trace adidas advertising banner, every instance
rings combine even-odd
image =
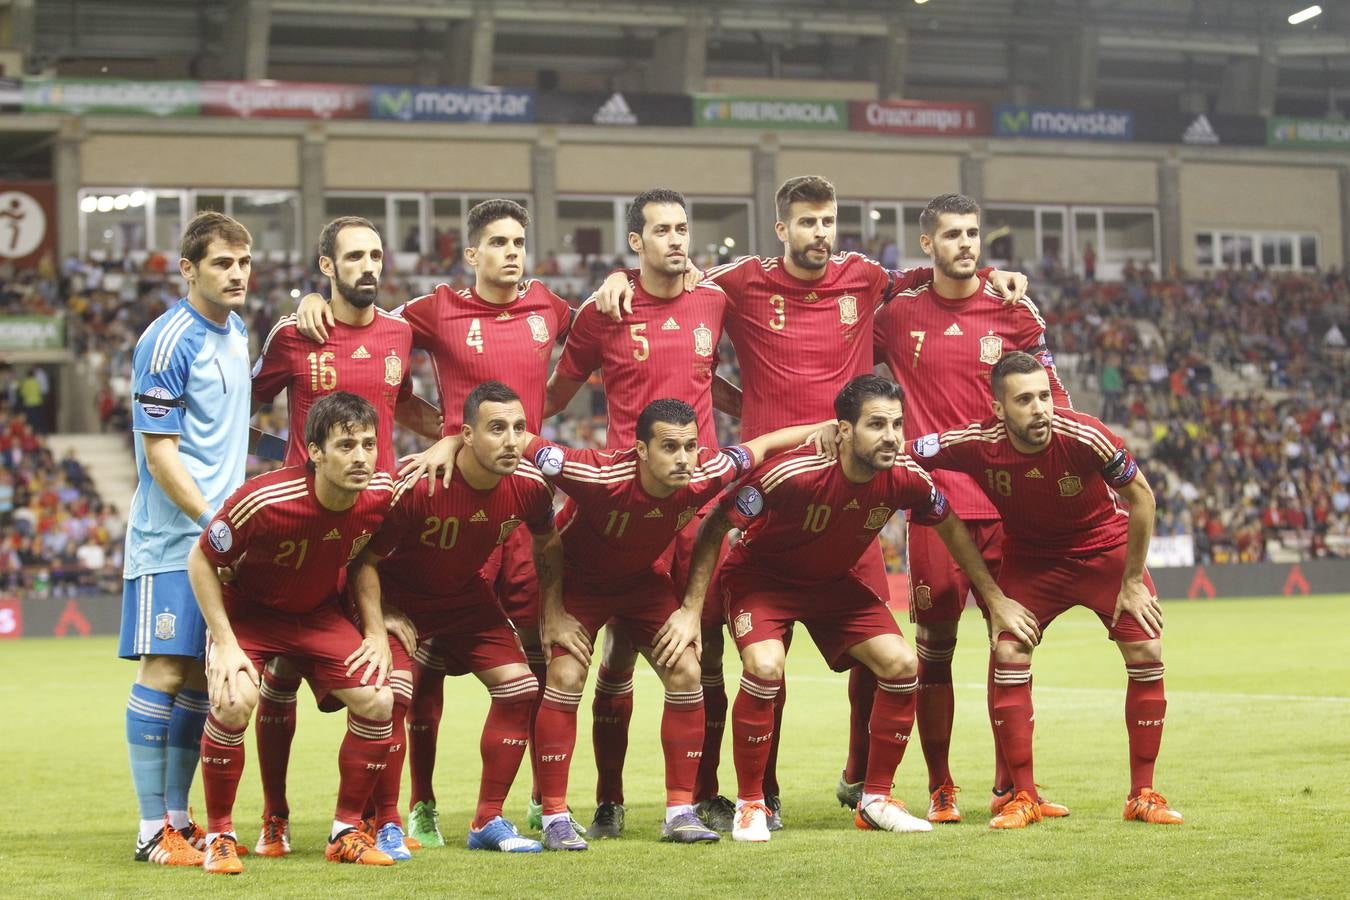
[[[203,114],[212,116],[284,118],[341,119],[367,118],[370,88],[362,85],[273,81],[230,82],[208,81],[201,83]]]
[[[848,126],[848,101],[832,100],[701,95],[694,98],[694,126],[699,127],[739,127],[769,130],[797,129],[820,130],[846,130]]]
[[[1302,119],[1275,117],[1267,120],[1267,142],[1269,146],[1286,148],[1346,151],[1350,150],[1350,120]]]
[[[994,133],[1001,137],[1016,137],[1058,140],[1063,139],[1113,141],[1128,141],[1134,138],[1134,114],[1128,111],[1116,110],[1088,110],[1000,105],[994,108]]]
[[[849,101],[850,129],[854,131],[867,131],[903,135],[947,136],[977,136],[990,134],[990,110],[986,104],[957,102],[947,103],[920,101]]]
[[[536,95],[533,89],[434,87],[375,85],[370,88],[370,117],[374,119],[388,119],[408,121],[532,123],[536,121]]]
[[[689,127],[692,123],[693,100],[688,95],[617,92],[597,93],[548,93],[539,95],[537,121],[542,123],[617,126]]]
[[[1266,120],[1259,116],[1211,114],[1168,114],[1158,115],[1140,112],[1135,117],[1134,140],[1147,142],[1199,146],[1264,146],[1266,142]]]

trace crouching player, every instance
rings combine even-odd
[[[1001,514],[1007,536],[1000,582],[1032,611],[1042,629],[1068,608],[1081,604],[1097,613],[1123,656],[1128,678],[1125,706],[1132,783],[1123,818],[1157,824],[1179,824],[1184,820],[1152,786],[1166,708],[1161,647],[1162,614],[1145,562],[1153,528],[1155,503],[1151,488],[1121,439],[1093,417],[1053,405],[1049,376],[1040,361],[1025,352],[1004,354],[991,373],[994,417],[968,427],[922,437],[912,443],[911,454],[926,469],[951,469],[972,475]],[[1030,682],[1031,644],[995,626],[995,682],[992,715],[1014,782],[1014,799],[989,822],[993,828],[1023,828],[1041,819],[1033,775],[1032,739],[1034,720]]]
[[[759,467],[734,493],[729,493],[700,528],[685,603],[705,592],[723,534],[736,526],[744,535],[729,553],[718,578],[720,595],[743,663],[742,683],[732,710],[733,752],[739,787],[733,839],[760,842],[770,840],[762,783],[774,724],[774,701],[784,678],[785,636],[792,622],[802,621],[831,668],[842,672],[856,660],[874,672],[878,681],[871,717],[868,764],[854,823],[860,828],[898,832],[931,831],[932,824],[909,814],[889,793],[914,722],[917,661],[886,604],[858,578],[855,567],[890,517],[899,509],[911,509],[915,521],[933,527],[987,603],[996,627],[1036,642],[1033,617],[999,590],[964,526],[926,474],[902,452],[902,392],[896,384],[873,374],[850,379],[834,400],[841,444],[837,460],[823,459],[799,450]]]
[[[258,677],[267,661],[281,655],[293,660],[319,691],[327,691],[348,707],[348,727],[338,755],[340,777],[336,812],[326,856],[332,861],[382,866],[394,863],[359,829],[365,805],[388,758],[392,727],[392,692],[385,683],[390,664],[389,643],[376,589],[365,583],[376,577],[371,569],[357,569],[352,590],[364,624],[364,635],[350,622],[339,600],[346,585],[347,563],[359,555],[385,517],[393,489],[392,477],[375,471],[377,412],[366,400],[346,392],[336,392],[315,403],[304,424],[310,462],[251,478],[225,502],[190,553],[187,571],[208,629],[207,674],[211,706],[200,746],[208,825],[205,871],[232,875],[242,871],[231,813],[245,758],[244,733],[259,696]],[[224,585],[217,568],[234,568],[235,579]]]

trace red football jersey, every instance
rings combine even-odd
[[[339,390],[354,393],[372,403],[379,415],[377,469],[388,472],[397,468],[393,444],[393,433],[396,405],[412,393],[409,364],[413,336],[407,321],[377,307],[374,319],[367,326],[356,327],[339,322],[329,329],[328,339],[320,346],[297,332],[295,314],[282,317],[269,333],[253,371],[252,392],[254,403],[271,403],[283,388],[288,393],[289,437],[284,465],[302,467],[309,458],[304,438],[304,422],[312,405],[324,396]]]
[[[634,291],[633,312],[617,323],[598,312],[593,301],[588,301],[579,308],[556,371],[573,381],[585,381],[594,370],[601,369],[608,408],[607,449],[624,449],[634,446],[637,419],[645,405],[659,398],[675,398],[690,404],[696,410],[700,444],[711,447],[717,446],[711,392],[727,297],[722,289],[707,281],[673,299],[657,298],[643,290],[635,275],[629,272]]]
[[[1024,454],[1014,448],[1003,425],[994,416],[960,429],[924,436],[908,443],[909,453],[926,469],[949,469],[964,472],[973,478],[1003,518],[1006,553],[1048,558],[1079,556],[1119,546],[1128,539],[1128,514],[1112,487],[1123,487],[1136,477],[1139,468],[1121,440],[1097,419],[1070,409],[1055,409],[1050,445],[1037,454]]]
[[[338,513],[321,506],[314,492],[314,473],[305,467],[284,467],[249,479],[230,496],[197,541],[208,560],[218,567],[236,567],[236,579],[222,587],[228,610],[234,611],[251,602],[294,613],[308,612],[337,597],[345,587],[347,564],[361,553],[386,516],[394,486],[390,474],[377,471],[352,508]]]
[[[558,446],[536,437],[525,454],[568,495],[557,521],[563,540],[568,579],[578,579],[590,585],[619,583],[652,570],[652,565],[670,545],[673,539],[718,492],[748,471],[752,465],[751,452],[738,445],[720,450],[701,448],[688,486],[663,499],[651,496],[641,485],[636,448],[616,451],[579,450]]]
[[[890,470],[877,473],[868,483],[856,484],[846,479],[838,460],[823,459],[808,445],[758,467],[743,484],[720,501],[721,510],[744,535],[728,554],[726,565],[756,570],[779,581],[812,584],[838,579],[852,568],[891,517],[899,508],[912,510],[914,521],[928,525],[940,524],[950,512],[945,496],[935,487],[926,472],[902,453]]]
[[[833,255],[823,276],[815,281],[798,280],[786,271],[782,258],[744,257],[709,271],[706,277],[724,289],[729,299],[725,327],[736,349],[741,371],[742,404],[741,439],[751,439],[780,428],[819,421],[833,416],[833,399],[849,378],[872,371],[871,333],[875,308],[892,293],[931,280],[931,268],[892,272],[859,253]]]
[[[371,544],[372,553],[386,558],[380,567],[382,584],[387,592],[396,593],[402,606],[414,605],[419,609],[444,609],[456,595],[471,593],[469,589],[490,555],[523,522],[534,534],[548,533],[553,523],[552,490],[538,470],[523,460],[512,475],[503,477],[493,490],[477,490],[466,483],[457,467],[449,489],[438,488],[434,496],[428,496],[427,484],[407,478],[398,483],[389,516]]]
[[[939,296],[931,285],[900,292],[877,313],[874,328],[875,360],[886,364],[905,390],[904,433],[911,439],[983,419],[990,414],[992,397],[989,380],[992,367],[1006,351],[1021,350],[1034,354],[1047,367],[1054,403],[1068,408],[1072,405],[1059,379],[1045,341],[1045,323],[1029,298],[1009,307],[981,275],[979,288],[970,296],[954,300]],[[959,515],[966,520],[996,520],[999,514],[978,485],[964,473],[939,471],[933,477]]]
[[[430,353],[439,390],[445,434],[457,433],[462,423],[463,403],[475,386],[489,380],[500,380],[520,394],[530,431],[539,432],[552,347],[567,334],[571,313],[570,305],[539,282],[532,280],[520,284],[515,300],[503,305],[490,303],[468,288],[456,292],[442,283],[431,293],[408,302],[399,312],[412,326],[413,346]]]

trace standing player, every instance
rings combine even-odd
[[[470,849],[537,853],[542,845],[521,835],[502,815],[503,805],[526,750],[529,722],[539,688],[519,643],[481,570],[488,559],[523,523],[528,527],[540,577],[540,593],[546,603],[555,603],[561,589],[561,546],[553,521],[552,491],[536,467],[520,459],[526,443],[526,416],[518,394],[498,381],[477,385],[463,404],[462,444],[456,452],[450,486],[432,496],[413,475],[400,482],[392,512],[367,553],[373,559],[388,555],[380,578],[387,605],[409,620],[419,639],[432,639],[453,674],[473,673],[488,689],[491,701],[480,744],[483,768],[478,803],[467,841]],[[395,660],[404,655],[394,646]]]
[[[889,792],[913,722],[917,661],[884,601],[864,583],[856,564],[896,509],[907,509],[939,530],[955,557],[989,600],[996,623],[1034,643],[1031,616],[999,591],[965,529],[923,471],[901,452],[901,388],[870,373],[850,380],[835,400],[841,449],[837,460],[822,460],[800,450],[758,468],[735,493],[726,496],[700,530],[687,597],[704,593],[722,536],[733,526],[743,530],[742,540],[732,548],[719,576],[719,592],[744,664],[741,687],[733,708],[733,753],[739,782],[733,839],[763,842],[770,838],[762,781],[772,735],[775,697],[783,684],[787,629],[801,620],[831,667],[842,671],[856,660],[876,673],[878,686],[871,715],[869,764],[855,822],[858,828],[892,831],[930,831],[931,824],[908,814]]]
[[[413,346],[431,354],[442,410],[459,410],[474,387],[488,380],[501,380],[520,395],[530,430],[538,433],[545,401],[545,387],[552,347],[565,338],[572,313],[567,303],[536,280],[522,281],[526,262],[525,230],[530,222],[526,210],[511,200],[495,199],[476,204],[468,213],[465,260],[475,271],[475,288],[455,291],[442,283],[431,293],[411,301],[399,310],[413,328]],[[409,830],[414,838],[431,846],[441,846],[432,780],[443,694],[443,672],[419,662],[427,672],[421,677],[409,718],[409,755],[412,809]],[[538,644],[538,597],[528,538],[522,532],[510,538],[490,564],[505,611],[519,633],[536,679],[544,678],[544,658]],[[332,313],[318,295],[306,297],[297,311],[299,332],[317,341],[326,338],[325,317]],[[445,435],[457,434],[462,424],[447,412],[443,425]]]
[[[1029,298],[1006,304],[978,270],[981,242],[978,204],[961,194],[944,194],[934,198],[920,214],[921,248],[933,261],[933,283],[899,293],[876,314],[874,333],[876,360],[885,363],[906,392],[905,434],[912,438],[982,418],[988,409],[989,373],[1007,348],[1035,352],[1046,364],[1057,406],[1072,405],[1055,372],[1045,340],[1045,324]],[[906,526],[911,618],[919,661],[916,724],[929,773],[930,822],[960,822],[949,760],[954,704],[951,668],[959,621],[971,586],[933,528],[915,522]],[[997,511],[969,475],[941,470],[932,476],[970,532],[991,572],[997,574],[1002,552],[1002,530]],[[841,801],[856,806],[866,766],[866,733],[853,736],[839,791]],[[869,672],[856,666],[850,674],[850,693],[861,707],[874,691]],[[994,812],[1011,798],[1009,776],[996,749]],[[1065,806],[1044,802],[1042,813],[1055,816],[1068,814]],[[993,692],[991,657],[989,695]]]
[[[1145,562],[1154,524],[1155,501],[1150,487],[1122,440],[1092,416],[1056,407],[1047,368],[1031,354],[1014,351],[1003,356],[990,373],[994,416],[962,428],[922,437],[910,444],[915,458],[925,469],[948,469],[972,475],[1003,518],[1006,546],[1000,581],[1033,612],[1042,630],[1071,606],[1083,606],[1096,612],[1124,657],[1128,682],[1125,706],[1132,783],[1123,818],[1157,824],[1179,824],[1184,820],[1152,786],[1166,708],[1161,645],[1162,613]],[[990,822],[992,828],[1021,828],[1040,820],[1043,815],[1033,778],[1032,736],[1034,727],[1030,666],[1033,646],[994,623],[995,669],[992,721],[1012,776],[1015,795]]]
[[[931,270],[890,271],[859,253],[832,254],[838,217],[834,186],[820,176],[798,176],[785,181],[776,194],[776,234],[783,243],[783,255],[775,258],[744,257],[708,272],[706,277],[727,292],[726,329],[737,352],[744,395],[740,434],[747,440],[773,429],[820,420],[829,415],[836,394],[850,378],[872,370],[871,336],[875,309],[896,292],[921,285],[931,277]],[[864,557],[864,580],[879,597],[889,599],[884,562],[878,545]],[[629,292],[626,275],[612,274],[598,296],[603,311],[615,317]],[[782,827],[775,764],[771,756],[767,789],[772,829]],[[1007,284],[1016,297],[1025,292],[1025,276],[995,272],[997,282]],[[866,728],[867,716],[854,710],[853,732]],[[785,691],[779,691],[774,720],[780,722]],[[724,826],[728,810],[723,810],[717,823]]]
[[[722,289],[707,281],[685,291],[690,235],[685,198],[674,190],[652,189],[636,196],[628,209],[628,244],[640,259],[630,315],[618,323],[602,314],[593,300],[583,304],[577,312],[562,355],[548,383],[545,418],[564,408],[593,371],[603,372],[608,413],[606,449],[623,452],[634,447],[639,413],[653,400],[663,397],[682,399],[695,409],[698,447],[718,446],[712,407],[739,416],[741,392],[715,373],[727,298]],[[592,708],[593,745],[597,763],[596,814],[588,832],[597,837],[616,837],[622,832],[624,813],[623,770],[632,711],[632,674],[636,651],[621,631],[609,628]],[[721,667],[723,643],[720,608],[711,603],[704,607],[702,688],[704,693],[705,737],[694,796],[696,803],[707,805],[717,797],[717,770],[727,705]],[[695,517],[679,534],[670,568],[677,597],[683,593],[688,557],[701,517]]]
[[[703,624],[702,596],[688,597],[682,607],[670,574],[656,564],[677,534],[682,533],[711,499],[768,454],[805,442],[819,426],[803,426],[776,432],[720,451],[701,445],[695,407],[676,399],[658,399],[646,405],[637,418],[634,447],[614,452],[566,449],[536,439],[527,451],[541,470],[565,490],[569,498],[560,515],[565,561],[564,590],[557,602],[543,608],[543,644],[551,653],[547,685],[537,724],[539,766],[546,850],[587,850],[567,813],[566,788],[575,741],[577,712],[597,632],[607,621],[639,647],[661,679],[666,691],[661,730],[667,790],[662,840],[689,843],[718,840],[718,833],[706,827],[694,812],[693,793],[704,740],[704,700],[700,684]]]
[[[348,562],[359,555],[385,516],[394,485],[390,475],[375,471],[378,414],[369,402],[341,390],[321,399],[311,409],[304,428],[310,460],[305,467],[285,467],[249,480],[227,500],[195,544],[188,561],[190,579],[211,637],[206,666],[211,707],[200,744],[208,819],[207,851],[202,865],[209,874],[242,873],[231,813],[244,762],[244,733],[258,698],[257,676],[269,658],[286,655],[309,672],[319,692],[330,693],[348,707],[347,732],[337,756],[340,778],[336,811],[326,855],[330,861],[378,866],[393,863],[360,828],[364,806],[390,754],[393,696],[386,682],[391,652],[372,571],[357,568],[352,589],[365,631],[359,632],[341,607]],[[223,585],[217,568],[234,568],[237,576]]]
[[[272,402],[283,389],[288,393],[289,436],[285,465],[302,466],[307,457],[303,423],[315,401],[339,389],[354,393],[372,403],[379,417],[376,471],[392,473],[396,467],[393,434],[395,421],[433,440],[440,436],[440,413],[412,393],[409,366],[413,334],[407,322],[377,306],[384,256],[381,238],[373,224],[363,218],[348,215],[329,222],[319,235],[318,268],[329,279],[333,325],[323,346],[317,349],[297,332],[295,315],[284,316],[270,332],[253,371],[252,393],[255,406]],[[290,852],[289,806],[285,789],[290,749],[295,729],[296,694],[301,676],[279,656],[271,661],[263,675],[257,717],[257,745],[264,798],[263,825],[254,851],[264,856],[284,856]],[[411,671],[395,670],[390,677],[395,696],[393,755],[375,794],[394,793],[377,820],[377,846],[396,859],[408,859],[396,802],[406,744],[404,723],[411,700]]]
[[[179,272],[188,285],[188,295],[155,320],[137,342],[133,358],[133,430],[139,485],[131,504],[126,537],[123,602],[119,657],[140,660],[125,715],[133,781],[141,810],[135,859],[169,865],[200,865],[203,837],[188,816],[188,795],[208,706],[201,660],[205,652],[206,628],[187,577],[188,553],[205,524],[244,478],[248,436],[248,344],[244,325],[236,311],[244,307],[251,264],[249,233],[241,224],[223,214],[207,212],[195,216],[181,238]]]

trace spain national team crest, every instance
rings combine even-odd
[[[913,599],[915,607],[920,610],[926,610],[932,607],[931,593],[931,589],[928,585],[922,584],[914,586],[913,593]]]
[[[1077,476],[1067,474],[1058,480],[1058,484],[1060,495],[1065,498],[1077,496],[1082,490],[1081,479]]]
[[[684,510],[678,515],[676,526],[676,531],[682,531],[694,518],[697,514],[697,509],[692,507]]]
[[[531,337],[537,342],[545,344],[549,342],[550,338],[547,322],[543,316],[536,313],[531,315],[526,319],[531,333]]]
[[[871,530],[879,529],[885,525],[891,515],[891,509],[884,506],[879,506],[869,510],[867,518],[865,522],[865,528]]]
[[[993,334],[980,337],[980,354],[979,358],[982,363],[992,366],[997,363],[1003,354],[1003,338]]]
[[[166,612],[155,615],[154,624],[154,635],[156,639],[163,640],[172,640],[176,634],[176,614]]]
[[[503,522],[500,526],[499,535],[497,541],[498,545],[504,543],[513,531],[522,524],[522,520],[514,517]]]
[[[384,378],[387,384],[395,386],[401,384],[403,377],[403,368],[402,361],[398,355],[391,350],[390,354],[386,356],[384,361],[385,369],[385,373]]]
[[[693,332],[694,340],[694,346],[696,354],[703,357],[708,357],[712,355],[713,351],[713,336],[711,330],[701,323]]]
[[[844,295],[838,298],[838,302],[840,322],[845,325],[852,325],[858,323],[858,302],[856,297],[852,295]]]
[[[752,628],[751,615],[749,612],[741,612],[735,616],[733,623],[734,636],[737,638],[743,637],[750,632]]]
[[[349,561],[355,559],[364,549],[372,538],[372,534],[368,533],[364,533],[355,539],[349,552]]]

